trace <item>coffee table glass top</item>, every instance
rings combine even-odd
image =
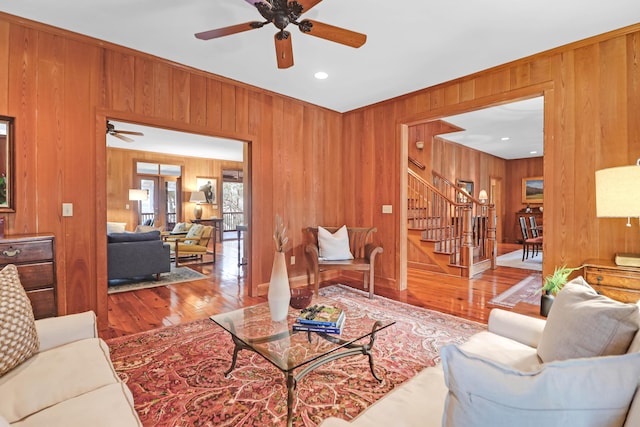
[[[322,334],[313,332],[293,331],[292,326],[301,310],[290,308],[287,320],[282,322],[273,322],[270,315],[268,303],[261,304],[229,312],[211,316],[211,320],[229,332],[235,340],[241,341],[245,346],[258,353],[284,372],[288,372],[367,338],[376,332],[391,326],[395,321],[387,319],[380,319],[372,320],[359,313],[352,313],[338,302],[324,297],[314,297],[311,304],[319,304],[340,307],[345,310],[346,317],[344,326],[341,334]]]

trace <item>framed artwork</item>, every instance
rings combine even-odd
[[[458,179],[456,182],[456,186],[461,189],[463,190],[469,195],[473,197],[474,189],[474,185],[473,181],[469,181],[463,180]],[[456,193],[457,195],[457,200],[455,200],[459,203],[466,203],[468,202],[467,197],[466,197],[460,193]]]
[[[522,203],[543,203],[543,177],[531,177],[527,178],[522,178]]]
[[[14,162],[14,117],[0,116],[0,212],[15,212],[15,185]]]
[[[208,204],[217,205],[217,179],[209,177],[196,177],[196,189],[199,191],[203,191],[205,195],[206,201],[205,203]]]

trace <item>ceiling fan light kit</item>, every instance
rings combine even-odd
[[[337,43],[356,48],[361,47],[366,41],[366,35],[312,20],[297,21],[302,15],[323,0],[300,0],[288,2],[287,0],[245,0],[250,4],[254,6],[266,21],[262,22],[257,21],[196,33],[195,37],[202,40],[209,40],[259,28],[271,23],[280,30],[274,37],[278,69],[284,69],[293,66],[292,36],[285,28],[290,24],[296,25],[302,33],[307,34]]]

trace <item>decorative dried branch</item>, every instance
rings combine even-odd
[[[276,214],[276,224],[273,236],[276,247],[276,252],[284,252],[289,239],[286,235],[286,228],[284,225],[282,218],[279,214]]]

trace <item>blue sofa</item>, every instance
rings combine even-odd
[[[139,233],[112,233],[107,235],[108,280],[121,279],[129,279],[152,275],[156,275],[158,281],[161,273],[170,272],[170,246],[162,241],[159,230]]]

